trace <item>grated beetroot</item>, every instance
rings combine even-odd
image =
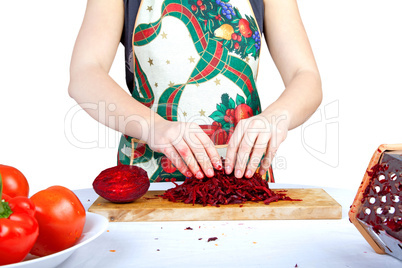
[[[219,238],[215,237],[211,237],[210,239],[209,237],[207,242],[215,241]]]
[[[194,177],[188,178],[180,185],[177,184],[174,179],[170,180],[175,184],[175,187],[167,190],[161,197],[173,202],[183,202],[187,204],[201,204],[205,206],[209,205],[219,207],[220,205],[235,204],[242,204],[248,201],[259,202],[257,201],[262,201],[267,205],[272,202],[275,202],[280,200],[295,201],[303,201],[300,199],[293,199],[289,197],[282,191],[275,192],[270,189],[269,188],[267,181],[263,180],[260,175],[256,173],[250,178],[236,178],[233,173],[228,175],[222,170],[215,170],[215,176],[211,178],[205,177],[202,179],[198,179]]]

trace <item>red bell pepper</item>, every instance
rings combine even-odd
[[[39,234],[39,227],[37,221],[34,216],[35,212],[35,206],[29,198],[23,196],[19,196],[12,198],[4,194],[2,196],[2,179],[0,173],[0,265],[5,265],[20,262],[26,257],[33,246]]]

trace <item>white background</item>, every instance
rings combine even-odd
[[[402,2],[398,0],[341,0],[335,1],[299,0],[299,7],[322,76],[324,97],[321,107],[303,126],[291,131],[287,139],[278,152],[277,159],[274,163],[276,182],[357,189],[373,152],[381,143],[401,143],[401,108],[402,40],[401,36],[402,22]],[[45,0],[29,1],[0,1],[0,163],[15,166],[24,173],[30,184],[32,194],[51,185],[62,185],[73,189],[90,188],[95,177],[104,169],[115,165],[119,134],[100,125],[82,111],[77,110],[76,103],[67,93],[70,59],[75,39],[82,21],[86,5],[84,0],[55,1]],[[258,84],[261,99],[264,107],[277,98],[283,89],[282,81],[265,47],[262,56]],[[121,45],[110,74],[125,89],[123,49]],[[84,149],[77,141],[86,142]],[[75,134],[75,139],[65,133]]]

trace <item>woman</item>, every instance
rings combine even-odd
[[[275,153],[289,131],[307,120],[320,104],[322,97],[320,76],[299,13],[296,0],[124,0],[88,0],[86,14],[75,45],[71,63],[69,93],[79,104],[104,102],[107,106],[106,116],[99,116],[99,111],[94,109],[85,110],[96,120],[124,134],[121,140],[119,151],[119,163],[139,165],[147,170],[152,182],[176,178],[214,176],[213,168],[221,169],[223,164],[215,146],[228,144],[224,167],[227,174],[234,172],[236,177],[251,177],[257,170],[262,175],[268,171]],[[285,89],[279,98],[265,109],[261,108],[255,81],[257,77],[262,31],[266,39],[270,53],[283,79]],[[126,79],[132,96],[128,95],[108,74],[120,41],[126,47]]]

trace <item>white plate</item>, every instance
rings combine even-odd
[[[108,224],[108,220],[104,217],[95,213],[87,212],[86,215],[86,222],[81,236],[74,246],[64,250],[44,257],[40,257],[34,256],[29,254],[24,261],[18,263],[2,266],[0,267],[5,268],[27,267],[32,268],[47,268],[56,267],[68,258],[75,250],[97,238],[99,236],[107,229]]]

